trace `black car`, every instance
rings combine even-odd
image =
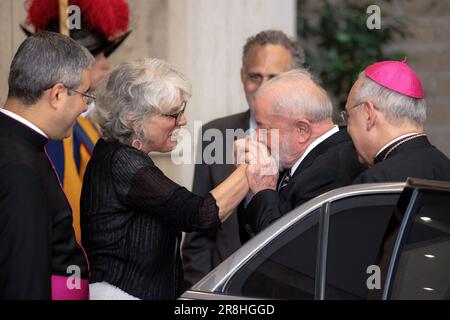
[[[287,214],[257,235],[189,290],[182,295],[181,299],[357,299],[450,299],[450,182],[410,179],[405,183],[386,183],[354,185],[330,191],[306,203]]]

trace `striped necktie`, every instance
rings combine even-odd
[[[278,191],[281,191],[289,182],[291,178],[290,169],[289,169],[285,171],[281,180],[279,184]]]

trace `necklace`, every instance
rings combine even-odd
[[[384,157],[382,161],[386,160],[386,159],[389,155],[391,152],[404,143],[422,136],[426,136],[426,134],[425,133],[421,133],[409,137],[398,142],[388,150]]]

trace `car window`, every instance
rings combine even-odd
[[[390,299],[450,299],[450,193],[436,191],[422,190],[416,199],[408,225],[403,236],[401,248],[397,261],[397,266],[394,273],[393,282]]]
[[[371,286],[370,293],[367,284],[367,280],[372,274],[372,269],[368,266],[380,266],[380,259],[382,255],[389,224],[391,220],[395,206],[399,197],[399,193],[379,194],[363,195],[342,199],[332,203],[329,225],[327,258],[325,299],[380,299],[383,291]]]
[[[318,230],[318,214],[319,210],[315,210],[305,218],[298,222],[271,242],[246,263],[229,281],[224,289],[224,293],[240,296],[251,297],[281,299],[314,299],[315,283],[315,274],[317,250]]]

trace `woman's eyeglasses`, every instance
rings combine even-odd
[[[178,125],[180,122],[185,111],[187,103],[187,101],[185,101],[182,106],[179,112],[174,112],[166,114],[162,114],[163,116],[170,117],[175,119],[175,125]]]

